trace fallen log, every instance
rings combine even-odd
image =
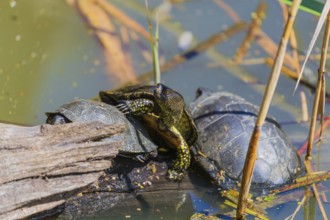
[[[141,198],[146,199],[146,203],[154,204],[156,196],[160,204],[164,199],[164,191],[169,204],[174,205],[173,201],[181,190],[194,190],[195,186],[189,175],[181,182],[170,181],[166,178],[167,170],[175,156],[175,152],[167,152],[143,163],[125,157],[117,157],[118,149],[122,147],[123,142],[114,141],[111,137],[124,131],[124,126],[120,124],[107,125],[100,122],[88,122],[84,123],[72,123],[61,125],[43,125],[31,127],[26,127],[0,123],[0,215],[0,219],[23,219],[31,217],[42,218],[52,216],[56,213],[62,220],[73,216],[77,218],[94,215],[102,211],[112,210],[112,207],[125,208],[128,201],[138,208],[141,204]],[[111,168],[109,172],[104,172],[104,170]]]
[[[72,123],[61,125],[43,125],[31,127],[26,127],[0,123],[0,219],[21,219],[62,204],[69,198],[76,193],[97,180],[104,173],[103,170],[108,169],[111,165],[111,160],[118,154],[118,150],[123,144],[123,142],[113,141],[111,136],[124,132],[124,125],[120,124],[107,125],[100,122],[88,122],[86,123]],[[101,140],[106,137],[106,140]]]

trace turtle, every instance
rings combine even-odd
[[[195,102],[190,103],[191,114],[196,124],[199,134],[197,142],[192,149],[193,157],[199,166],[211,177],[218,187],[222,189],[234,189],[239,190],[238,186],[242,176],[242,172],[251,135],[254,128],[259,107],[234,94],[226,92],[216,92],[206,89],[201,88],[197,90]],[[259,139],[257,157],[251,183],[251,192],[256,195],[265,195],[270,190],[289,183],[302,172],[302,164],[299,155],[287,136],[273,118],[269,118],[265,122],[262,127],[261,135]]]
[[[127,117],[115,107],[102,102],[85,99],[77,99],[63,105],[53,112],[46,112],[47,119],[46,124],[53,124],[53,125],[74,122],[100,121],[107,124],[121,123],[125,125],[126,128],[124,133],[111,137],[115,140],[121,141],[124,140],[124,145],[119,150],[119,156],[129,157],[137,160],[143,162],[148,159],[149,156],[153,157],[157,157],[157,145],[152,142],[147,131],[141,123],[133,117]]]
[[[156,85],[140,85],[125,87],[117,90],[109,91],[100,91],[99,96],[101,101],[112,105],[116,105],[124,114],[133,116],[140,120],[148,129],[152,138],[167,147],[177,149],[177,157],[173,164],[171,169],[168,170],[168,179],[181,181],[184,176],[184,172],[189,168],[191,158],[190,151],[190,147],[194,144],[197,139],[197,129],[186,108],[184,100],[181,94],[168,87],[160,83]]]

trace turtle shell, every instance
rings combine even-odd
[[[56,124],[72,122],[100,121],[107,124],[122,123],[126,126],[125,132],[121,134],[114,136],[114,140],[118,139],[125,142],[123,146],[120,150],[120,154],[124,155],[129,154],[153,153],[154,155],[157,151],[157,147],[150,139],[148,133],[138,120],[137,120],[132,117],[127,117],[122,113],[114,106],[109,105],[105,103],[91,100],[78,99],[63,105],[60,108],[53,112],[46,112],[47,119],[47,123],[52,124]]]
[[[191,105],[191,112],[199,133],[197,144],[193,147],[195,152],[195,158],[201,167],[209,173],[216,181],[219,186],[226,189],[237,188],[238,183],[242,177],[242,172],[249,143],[255,124],[258,111],[258,107],[248,102],[242,98],[233,94],[225,92],[213,92],[203,89],[199,89],[197,93],[197,98]],[[299,156],[286,135],[274,120],[266,120],[263,126],[259,141],[258,150],[250,191],[263,194],[269,189],[282,185],[289,182],[299,174],[302,169],[301,161]],[[200,156],[201,153],[206,156]]]

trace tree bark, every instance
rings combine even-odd
[[[43,125],[31,127],[26,127],[0,123],[0,215],[0,219],[18,219],[25,218],[34,214],[57,206],[65,202],[67,198],[75,194],[97,180],[104,172],[102,171],[111,167],[111,159],[115,157],[118,153],[118,149],[123,146],[123,142],[114,141],[111,136],[124,132],[124,125],[120,124],[107,125],[100,122],[87,122],[85,123],[72,123],[61,125]],[[101,140],[106,137],[107,139]]]

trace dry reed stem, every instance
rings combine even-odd
[[[283,74],[295,80],[299,79],[298,78],[298,76],[297,72],[293,71],[285,66],[283,64],[281,71]],[[315,85],[307,80],[308,79],[302,78],[300,80],[301,84],[302,84],[309,88],[313,90],[316,90]],[[265,63],[269,66],[273,66],[274,62],[275,61],[271,58],[266,58]],[[329,96],[329,94],[326,95]]]
[[[326,18],[328,17],[328,14],[330,10],[330,1],[325,1],[322,11],[317,23],[316,28],[314,32],[311,40],[308,47],[306,54],[306,58],[303,63],[300,71],[298,79],[295,86],[294,91],[295,92],[298,86],[304,70],[310,54],[311,53],[315,43],[317,39],[319,34],[320,34],[321,30]]]
[[[241,21],[241,20],[237,13],[228,5],[222,0],[214,0],[212,1],[216,4],[226,12],[232,20],[236,23]]]
[[[122,49],[122,45],[118,36],[113,34],[116,32],[115,28],[107,14],[101,6],[94,1],[88,0],[76,0],[78,10],[85,16],[89,24],[94,30],[97,37],[101,43],[104,48],[104,55],[107,61],[107,65],[108,73],[115,76],[119,83],[122,83],[128,81],[136,81],[136,76],[133,69],[130,58]]]
[[[122,24],[135,31],[145,38],[145,39],[149,41],[150,40],[150,36],[147,30],[137,22],[128,16],[120,10],[113,5],[108,1],[104,0],[94,0],[96,3],[100,5],[103,9],[117,20],[121,22]]]
[[[290,217],[291,218],[286,218],[289,219],[293,220],[296,215],[301,208],[304,203],[305,203],[306,199],[306,195],[304,195],[303,199],[302,199],[293,213]]]
[[[252,196],[253,195],[249,194],[249,198],[248,206],[246,210],[247,213],[259,219],[269,219],[266,214],[267,214],[265,210],[264,209],[259,207],[254,204],[252,199],[250,199]],[[239,192],[235,190],[228,190],[223,192],[222,191],[221,195],[227,198],[224,204],[225,204],[235,209],[237,208],[237,207]],[[234,217],[234,214],[231,216]]]
[[[257,29],[256,34],[258,36],[255,40],[256,42],[269,56],[274,57],[276,56],[277,47],[278,45],[264,32],[260,29]],[[221,0],[215,0],[215,3],[222,9],[226,11],[231,18],[235,21],[238,19],[240,20],[239,16],[231,7]],[[295,66],[295,62],[293,58],[287,53],[285,54],[284,63],[288,66]]]
[[[326,116],[324,122],[322,126],[318,128],[314,134],[314,141],[319,137],[321,133],[321,129],[324,129],[330,125],[330,116],[327,117]],[[308,139],[299,149],[298,151],[297,151],[300,156],[306,151],[308,143]]]
[[[297,79],[298,76],[297,73],[291,70],[283,65],[281,69],[281,72],[287,76],[294,79]],[[271,67],[273,66],[275,62],[274,63],[274,59],[269,57],[270,58],[266,58],[265,60],[265,64],[266,64]]]
[[[257,32],[258,38],[257,36],[256,41],[260,46],[260,47],[264,49],[264,50],[267,54],[275,59],[276,55],[276,52],[278,48],[278,45],[265,33],[262,30],[258,29],[258,34]],[[284,59],[284,64],[287,66],[295,66],[295,62],[293,58],[287,53],[286,52]]]
[[[129,45],[130,41],[130,40],[127,28],[123,26],[120,26],[119,29],[122,41],[125,45]]]
[[[266,3],[262,0],[259,4],[256,10],[252,15],[252,20],[250,24],[246,35],[242,42],[240,47],[238,48],[236,53],[234,57],[234,61],[238,63],[240,63],[243,58],[246,54],[247,52],[250,48],[252,43],[256,36],[257,31],[260,27],[265,17]]]
[[[299,56],[297,48],[298,48],[297,44],[298,46],[296,35],[294,30],[293,30],[290,37],[290,43],[293,50],[292,53],[292,57],[296,64],[296,71],[299,72],[301,68],[299,60]]]
[[[257,219],[265,220],[269,220],[269,218],[265,213],[261,213],[256,210],[252,209],[249,207],[250,208],[246,208],[246,213],[253,216]],[[225,200],[224,204],[235,209],[237,206],[237,201],[236,203],[228,200]]]
[[[257,119],[255,127],[249,143],[249,148],[247,153],[245,162],[243,170],[243,175],[242,179],[238,205],[236,217],[238,219],[242,219],[245,212],[246,202],[250,188],[250,187],[254,165],[257,154],[259,136],[260,136],[262,126],[266,117],[270,104],[273,95],[279,78],[284,59],[287,44],[293,25],[301,0],[294,0],[289,15],[289,19],[287,20],[283,35],[279,45],[277,53],[275,59],[275,63],[272,70],[266,89],[264,96]]]
[[[330,12],[328,12],[326,24],[326,28],[324,34],[322,47],[322,51],[321,55],[320,64],[318,72],[318,81],[315,94],[313,107],[310,126],[308,142],[307,146],[307,150],[305,158],[307,160],[311,160],[312,156],[312,151],[314,138],[314,134],[316,125],[317,116],[321,114],[321,129],[323,126],[323,118],[325,95],[325,82],[324,75],[326,59],[326,55],[328,47],[330,32]],[[322,133],[322,128],[320,131],[320,136]]]
[[[295,179],[295,183],[289,184],[290,185],[285,185],[279,188],[274,189],[269,191],[269,194],[276,194],[284,192],[302,187],[313,184],[314,183],[324,181],[330,178],[330,171],[326,172],[318,172],[309,174],[305,176],[301,177]]]
[[[327,220],[328,219],[325,211],[321,200],[320,201],[320,197],[316,184],[314,183],[313,182],[312,187],[313,191],[315,196],[321,212],[323,219]],[[310,160],[305,160],[305,165],[307,173],[308,174],[312,173],[311,169]]]
[[[312,54],[307,58],[310,60],[320,60],[321,58],[321,54]],[[302,61],[306,59],[306,56],[304,55],[300,55],[299,58],[300,61]],[[330,59],[330,54],[328,54],[330,53],[326,54],[326,59]]]
[[[295,62],[295,70],[298,72],[300,72],[299,53],[298,55],[297,46],[297,42],[296,35],[294,30],[293,29],[290,36],[290,40],[291,48],[293,49],[292,53],[292,57]],[[279,2],[282,9],[283,15],[285,22],[288,18],[288,6],[281,2]]]
[[[253,58],[243,59],[240,63],[240,65],[260,65],[265,63],[267,58],[267,60],[271,59],[273,63],[273,58],[263,57],[261,58]],[[211,62],[206,65],[208,69],[209,68],[215,68],[223,66],[223,64],[220,64],[216,62]],[[321,56],[321,54],[312,54],[309,56],[309,60],[315,60],[319,61]],[[298,61],[303,61],[306,57],[305,55],[299,55],[298,59],[300,60]],[[330,59],[330,54],[326,54],[326,59]],[[237,65],[237,63],[229,63],[225,65]],[[296,74],[294,71],[290,70],[293,74],[290,75],[296,75],[298,76],[298,73]],[[272,66],[272,65],[273,64],[269,65]],[[282,71],[283,73],[283,70]]]
[[[307,122],[309,120],[308,107],[306,96],[304,91],[302,91],[300,92],[301,102],[301,111],[302,113],[301,118],[301,122]]]
[[[243,65],[260,65],[265,63],[266,58],[252,58],[250,59],[246,59],[242,60],[239,64],[242,66]],[[220,63],[215,62],[211,62],[206,65],[207,68],[215,68],[222,67],[225,65]],[[233,62],[226,64],[226,66],[235,66],[238,64],[236,63]]]

